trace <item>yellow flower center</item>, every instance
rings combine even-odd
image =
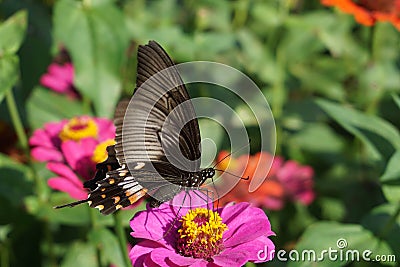
[[[97,145],[93,153],[92,160],[93,162],[98,163],[104,162],[108,157],[107,148],[107,147],[115,144],[115,140],[111,139],[109,139]]]
[[[74,117],[65,125],[59,134],[60,139],[63,141],[69,140],[78,141],[84,138],[90,137],[97,138],[98,132],[98,128],[96,123],[94,120],[87,117]]]
[[[193,210],[190,210],[186,215],[182,217],[180,221],[182,225],[178,231],[179,236],[177,246],[177,250],[181,255],[196,258],[202,258],[207,260],[211,260],[212,256],[219,254],[223,247],[222,237],[224,232],[228,229],[226,224],[222,223],[222,219],[217,212],[203,208],[197,208]]]

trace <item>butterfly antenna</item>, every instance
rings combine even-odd
[[[58,209],[68,207],[73,207],[78,205],[81,204],[88,202],[88,199],[84,199],[86,200],[82,200],[66,204],[58,206],[53,207],[56,209]]]
[[[232,152],[227,155],[217,162],[212,168],[216,168],[214,167],[216,166],[224,160],[233,154],[237,152],[250,145],[251,139],[249,139],[247,144],[246,144]]]
[[[241,179],[242,180],[249,180],[249,176],[245,177],[242,177],[229,172],[224,170],[216,169],[214,170],[218,171],[223,172],[233,176]]]

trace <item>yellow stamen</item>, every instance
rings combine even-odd
[[[59,134],[60,139],[63,141],[69,140],[78,141],[84,138],[89,137],[97,138],[98,132],[98,128],[96,123],[94,120],[87,117],[74,117],[65,125]]]
[[[96,163],[100,163],[104,161],[108,158],[107,147],[115,144],[115,140],[111,139],[109,139],[97,145],[93,153],[92,160],[92,161]]]
[[[209,260],[214,255],[218,254],[223,249],[222,238],[224,232],[228,229],[226,224],[222,223],[222,219],[218,213],[204,208],[198,208],[189,211],[186,215],[182,217],[180,221],[182,225],[178,232],[179,235],[178,246],[179,253],[185,256],[190,256],[196,258],[203,258]]]

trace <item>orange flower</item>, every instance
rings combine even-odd
[[[368,26],[372,26],[377,22],[387,22],[391,23],[400,31],[400,0],[361,0],[357,1],[347,0],[321,0],[321,4],[328,6],[335,6],[339,8],[342,12],[349,14],[353,14],[357,22],[364,25]]]
[[[225,170],[235,175],[250,178],[248,181],[241,181],[227,194],[219,200],[219,204],[224,205],[230,202],[249,202],[258,207],[264,207],[271,210],[279,210],[283,208],[286,201],[300,202],[308,206],[314,199],[315,195],[313,189],[313,169],[309,166],[302,166],[295,162],[290,160],[285,162],[282,157],[275,157],[265,152],[260,152],[252,156],[247,155],[243,155],[237,158],[228,157],[222,161],[223,158],[228,155],[226,151],[222,151],[217,158],[217,162],[221,161],[217,166],[218,169]],[[249,193],[249,185],[252,179],[261,180],[265,180],[256,191]],[[224,184],[219,184],[217,190],[222,193]],[[268,168],[272,160],[271,169]],[[229,173],[225,179],[229,179]]]

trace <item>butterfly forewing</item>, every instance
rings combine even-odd
[[[126,100],[119,102],[114,115],[114,122],[116,129],[115,146],[108,147],[109,156],[106,161],[97,165],[97,172],[94,179],[85,183],[85,187],[91,191],[87,199],[59,207],[73,206],[87,201],[91,207],[97,208],[104,214],[109,214],[119,209],[133,204],[147,193],[152,197],[151,204],[155,206],[171,199],[178,193],[188,186],[193,186],[190,181],[190,172],[198,172],[200,167],[200,159],[201,155],[199,127],[195,112],[188,93],[173,62],[157,42],[150,41],[148,45],[139,46],[136,89],[130,102]]]
[[[155,42],[151,41],[148,45],[139,47],[138,57],[137,80],[137,87],[126,114],[123,127],[123,142],[116,145],[117,158],[124,157],[127,164],[135,162],[162,161],[170,163],[181,170],[194,171],[199,170],[200,164],[200,137],[199,128],[194,109],[186,89],[172,61],[161,47]],[[182,104],[183,108],[175,109]]]

